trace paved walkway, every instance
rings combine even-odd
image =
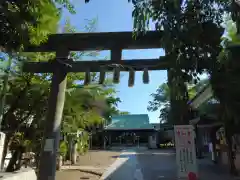
[[[177,179],[176,176],[176,166],[175,155],[173,151],[171,150],[145,150],[147,151],[139,152],[138,156],[138,160],[141,167],[144,178],[144,180],[173,180]]]
[[[175,159],[173,151],[152,151],[145,148],[136,148],[134,149],[129,149],[123,152],[115,162],[104,174],[101,178],[101,180],[154,180],[165,179],[169,178],[172,180],[173,178],[176,179],[175,172],[176,167],[175,166]]]
[[[136,151],[131,149],[129,149],[122,152],[122,153],[112,165],[108,169],[103,175],[100,179],[101,180],[143,180],[143,176],[138,164]]]
[[[161,150],[133,149],[129,149],[122,153],[112,166],[107,170],[101,178],[101,180],[177,180],[176,165],[175,154],[173,150]],[[199,180],[210,180],[214,179],[221,180],[233,180],[234,178],[227,174],[227,172],[215,166],[209,161],[207,159],[203,159],[198,161],[199,167],[198,166],[199,172]]]
[[[219,180],[236,180],[237,178],[232,177],[228,172],[227,166],[226,168],[224,168],[214,164],[206,158],[207,159],[204,159],[198,160],[199,175],[201,179],[199,180],[210,180],[214,179]]]

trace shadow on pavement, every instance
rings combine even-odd
[[[217,179],[218,180],[233,180],[234,178],[234,177],[230,175],[227,168],[217,164],[213,164],[213,161],[212,163],[211,159],[206,158],[204,159],[199,159],[198,161],[199,177],[203,180]]]
[[[100,179],[101,180],[134,180],[134,174],[137,168],[137,163],[136,154],[133,153],[135,152],[129,153],[127,151],[127,154],[123,154],[115,158],[118,158],[109,168],[103,175]],[[139,180],[141,180],[140,178]]]
[[[139,152],[137,158],[138,156],[138,161],[141,166],[142,171],[144,178],[144,180],[173,180],[177,179],[177,174],[176,169],[177,169],[175,157],[175,151],[172,149],[158,149],[156,150],[148,150],[144,152]]]
[[[136,149],[135,153],[131,152],[125,152],[119,156],[112,156],[117,159],[117,160],[114,166],[116,167],[111,169],[111,172],[105,173],[105,177],[100,178],[102,179],[109,180],[157,180],[161,179],[166,180],[172,180],[176,179],[176,169],[175,156],[174,151],[170,150],[142,150]]]
[[[134,153],[130,152],[126,152],[118,156],[112,156],[117,159],[115,166],[105,179],[106,180],[178,180],[177,174],[177,170],[176,157],[173,149],[168,150],[164,149],[159,149],[157,150],[138,150]],[[227,169],[221,168],[219,166],[212,164],[211,159],[206,158],[206,159],[197,160],[198,163],[199,177],[200,180],[210,180],[214,179],[219,180],[233,180],[233,176],[232,178],[227,171]]]

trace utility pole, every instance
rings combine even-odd
[[[44,142],[40,158],[40,163],[38,176],[38,180],[55,180],[56,168],[56,164],[59,146],[60,136],[60,130],[62,117],[63,107],[64,109],[65,94],[67,79],[67,72],[64,66],[63,62],[57,60],[64,58],[68,59],[68,51],[63,49],[56,52],[56,66],[53,71],[52,81],[50,94],[48,108],[48,112],[46,120],[46,126],[44,134]]]

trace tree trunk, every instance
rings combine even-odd
[[[8,145],[11,137],[12,135],[12,133],[6,133],[6,136],[4,144],[3,155],[1,161],[1,165],[2,165],[1,169],[5,168],[4,167],[4,164],[8,149]]]
[[[212,155],[212,160],[214,163],[218,163],[219,158],[217,158],[216,145],[216,129],[213,128],[211,131],[210,138],[211,138],[212,148],[212,153],[211,151]]]
[[[187,103],[188,101],[188,93],[187,88],[185,84],[184,80],[181,76],[181,71],[177,72],[176,71],[176,70],[171,69],[169,70],[168,71],[168,84],[170,91],[170,121],[174,123],[172,124],[188,124],[190,119],[189,118],[189,112]]]
[[[71,162],[72,164],[76,164],[77,158],[77,143],[75,142],[74,141],[71,155]]]
[[[72,159],[71,161],[72,148],[73,146],[72,143],[73,145],[73,140],[71,136],[69,136],[67,140],[68,142],[68,149],[66,157],[66,160],[69,160],[71,163]]]
[[[174,88],[173,75],[172,69],[171,71],[170,69],[166,72],[168,72],[168,83],[170,94],[170,110],[169,117],[170,121],[174,124],[176,124],[177,120],[179,117],[176,98],[175,95],[176,97],[176,88]]]
[[[201,149],[202,146],[201,141],[202,141],[199,130],[197,126],[197,124],[195,128],[196,140],[196,155],[198,159],[201,159],[202,157],[202,147]]]
[[[23,159],[23,155],[24,151],[20,150],[22,151],[19,151],[18,155],[17,159],[18,158],[16,163],[15,170],[17,170],[21,169],[22,164],[24,163],[22,162],[27,160],[25,158],[23,161],[22,157]],[[26,163],[26,167],[28,164],[29,163]]]
[[[229,128],[230,127],[225,127],[225,133],[227,145],[227,150],[229,166],[229,170],[232,175],[237,175],[237,170],[235,164],[235,157],[232,147],[232,134]]]
[[[40,163],[40,151],[36,152],[35,153],[35,165],[38,170]]]
[[[12,153],[12,158],[10,160],[8,165],[6,169],[6,172],[12,172],[15,170],[15,166],[14,168],[16,162],[17,162],[18,157],[17,154],[18,156],[17,152],[18,154],[17,150]]]
[[[57,162],[56,170],[61,170],[61,168],[63,164],[63,157],[60,155],[58,155]]]
[[[18,147],[13,153],[7,168],[6,167],[6,172],[12,172],[20,169],[21,168],[21,164],[23,151],[23,147]]]

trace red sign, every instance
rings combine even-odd
[[[196,173],[192,172],[189,172],[188,175],[188,180],[197,180],[197,176]]]
[[[178,136],[180,136],[180,131],[177,132]]]

